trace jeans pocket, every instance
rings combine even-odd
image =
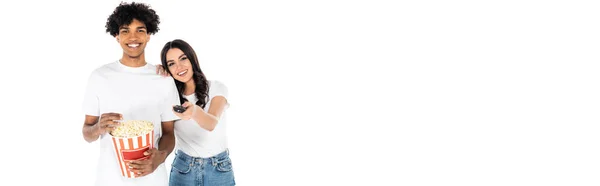
[[[180,158],[176,157],[172,165],[172,170],[175,170],[180,173],[185,174],[190,172],[191,170],[191,164]]]
[[[217,164],[216,169],[221,172],[228,172],[232,170],[232,168],[231,159],[227,157],[228,158],[222,159],[224,160],[219,160]]]

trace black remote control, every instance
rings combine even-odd
[[[174,111],[179,112],[177,113],[182,113],[186,111],[186,108],[180,105],[176,105],[174,106],[173,107]]]

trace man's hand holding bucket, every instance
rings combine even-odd
[[[135,172],[136,176],[137,177],[141,177],[149,174],[153,172],[161,164],[166,160],[167,153],[163,151],[158,150],[154,148],[152,148],[145,152],[144,151],[144,155],[149,158],[142,160],[135,160],[131,161],[128,165],[133,172]]]
[[[103,134],[107,132],[110,132],[116,129],[116,128],[120,123],[117,121],[122,120],[122,115],[118,113],[103,113],[100,118],[98,123],[94,126],[97,127],[97,131],[99,135]]]

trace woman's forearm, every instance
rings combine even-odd
[[[206,112],[200,107],[196,105],[194,105],[195,109],[193,113],[192,114],[192,119],[201,127],[208,131],[213,131],[216,126],[218,122],[218,118],[211,114]]]

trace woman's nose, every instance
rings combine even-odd
[[[174,71],[177,71],[179,69],[180,65],[176,62],[172,64],[171,67],[171,69],[172,67]]]

